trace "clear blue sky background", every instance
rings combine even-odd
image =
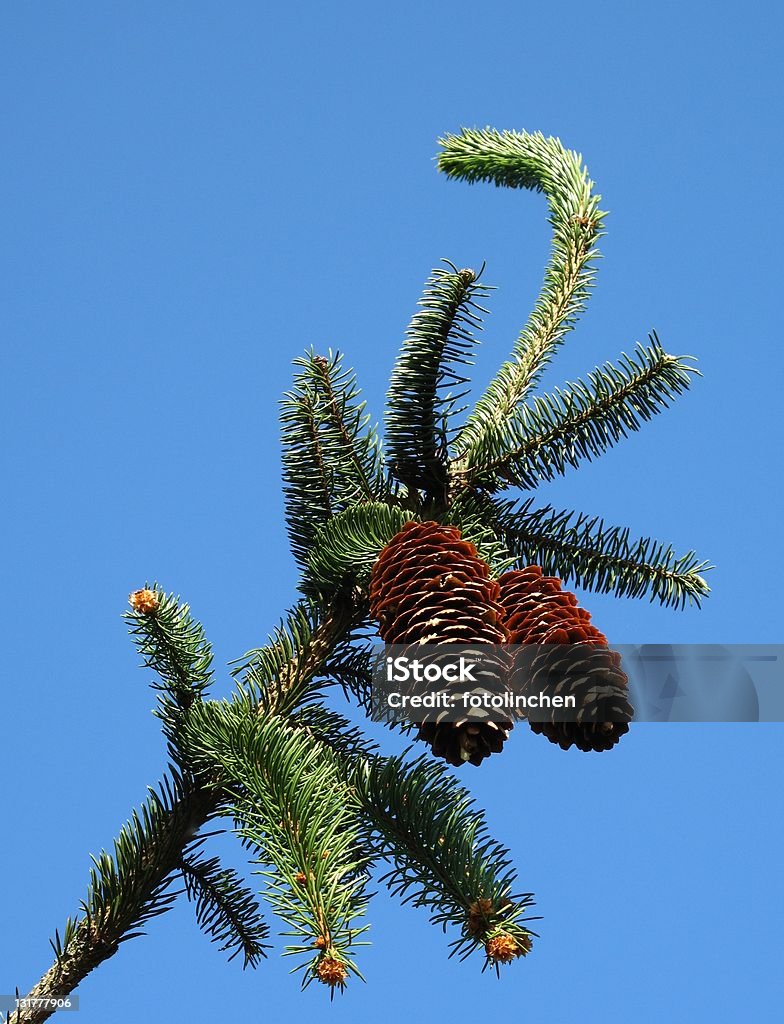
[[[2,431],[3,841],[0,850],[0,992],[27,988],[51,962],[47,939],[83,897],[89,864],[163,770],[164,754],[147,683],[120,618],[129,590],[153,578],[186,597],[209,630],[220,665],[260,642],[296,594],[280,499],[277,400],[290,381],[290,360],[308,345],[345,350],[377,416],[400,338],[430,268],[444,255],[463,266],[488,261],[486,280],[499,286],[475,377],[483,385],[509,348],[538,291],[549,241],[543,197],[446,182],[432,163],[438,134],[464,125],[543,130],[582,152],[610,212],[596,297],[546,378],[550,387],[628,349],[654,327],[670,351],[697,354],[705,378],[673,409],[600,461],[542,489],[547,501],[592,511],[704,554],[717,564],[705,610],[680,614],[641,602],[587,597],[596,622],[616,641],[780,641],[781,489],[781,14],[769,3],[421,4],[81,3],[4,3],[0,18],[2,121]],[[227,963],[196,928],[186,903],[159,920],[82,985],[80,1022],[208,1019],[463,1020],[466,1014],[552,1022],[769,1021],[781,1010],[781,726],[639,726],[609,755],[565,753],[520,729],[502,756],[463,774],[516,858],[523,888],[535,890],[543,918],[535,954],[496,978],[446,960],[447,941],[418,914],[379,894],[372,910],[374,943],[362,963],[368,979],[329,1007],[319,985],[302,995],[277,954],[254,974]]]

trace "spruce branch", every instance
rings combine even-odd
[[[711,590],[702,575],[711,568],[710,562],[699,560],[694,550],[678,555],[672,546],[645,537],[632,538],[628,527],[609,526],[599,517],[554,509],[550,506],[535,509],[531,498],[523,504],[494,502],[486,499],[486,514],[493,519],[497,531],[522,565],[538,564],[545,573],[572,580],[577,586],[600,593],[611,592],[620,597],[649,597],[665,606],[680,607],[693,603],[698,606]]]
[[[173,769],[157,790],[150,789],[148,799],[123,827],[115,841],[113,853],[104,852],[93,860],[87,897],[81,904],[82,917],[67,920],[62,939],[58,931],[52,944],[55,954],[55,962],[28,994],[28,1001],[66,995],[74,990],[93,969],[116,953],[121,943],[142,934],[145,923],[169,909],[177,895],[170,886],[176,880],[183,850],[194,838],[198,829],[220,810],[220,795],[200,788]],[[54,1010],[29,1004],[30,1008],[16,1011],[9,1017],[9,1024],[41,1024]]]
[[[152,588],[145,588],[130,595],[131,609],[124,616],[129,625],[129,633],[142,657],[143,665],[156,673],[161,681],[153,687],[167,695],[179,708],[185,709],[204,696],[212,681],[213,652],[200,623],[193,619],[189,606],[172,594],[166,594],[154,583]]]
[[[190,722],[193,748],[200,760],[221,772],[224,792],[230,795],[237,833],[253,851],[266,885],[264,896],[299,941],[286,948],[289,955],[305,955],[303,986],[317,977],[318,964],[325,956],[340,961],[347,971],[361,976],[352,952],[366,926],[361,923],[368,902],[366,861],[360,839],[356,802],[337,753],[277,715],[251,719],[231,704],[212,702],[201,707]]]
[[[447,261],[449,269],[437,268],[433,270],[419,304],[420,308],[411,321],[391,376],[385,421],[385,441],[390,472],[410,490],[422,490],[435,500],[442,500],[448,485],[450,418],[456,411],[456,404],[466,393],[467,378],[457,368],[472,363],[471,354],[476,343],[472,331],[481,330],[480,314],[488,312],[476,301],[487,295],[490,289],[479,283],[479,276],[471,269],[459,270]]]
[[[540,296],[513,349],[512,356],[500,369],[469,418],[456,443],[468,463],[475,463],[473,452],[490,426],[503,424],[521,400],[537,382],[544,369],[585,306],[595,275],[593,264],[598,255],[596,248],[605,214],[598,209],[600,197],[593,194],[593,185],[579,155],[564,148],[559,140],[536,133],[464,129],[457,135],[447,134],[442,140],[437,167],[451,178],[472,182],[489,181],[501,186],[543,191],[547,197],[553,234],[552,250]]]
[[[306,696],[316,680],[323,677],[327,660],[346,638],[361,615],[354,596],[340,593],[326,607],[308,599],[301,600],[276,629],[265,646],[249,652],[234,665],[232,673],[239,681],[241,695],[247,706],[257,714],[282,714],[292,711]]]
[[[431,920],[446,929],[451,924],[461,929],[461,934],[452,944],[452,955],[467,956],[499,928],[523,941],[532,933],[522,924],[533,901],[531,893],[513,895],[515,876],[506,849],[488,836],[484,815],[473,807],[474,802],[467,791],[458,786],[442,764],[423,756],[407,763],[400,757],[366,759],[358,765],[354,777],[358,800],[370,823],[381,856],[391,861],[394,868],[382,879],[391,891],[408,903],[431,910]]]
[[[293,389],[284,396],[281,413],[284,481],[287,521],[292,550],[300,565],[306,561],[318,529],[333,515],[358,501],[379,499],[385,490],[379,443],[375,431],[370,428],[364,402],[357,401],[359,393],[353,371],[343,369],[340,355],[321,357],[312,352],[294,361],[299,370],[295,377]]]
[[[196,918],[201,929],[224,951],[230,951],[229,961],[242,952],[245,966],[255,967],[266,953],[269,930],[254,895],[244,887],[240,878],[234,870],[223,867],[217,857],[208,859],[195,855],[187,855],[182,858],[180,869],[188,899],[195,903]]]
[[[289,718],[292,725],[317,741],[325,744],[338,754],[345,763],[350,764],[362,758],[368,758],[376,753],[378,745],[366,738],[360,728],[352,725],[345,717],[325,705],[320,701],[311,701],[298,708]]]
[[[93,868],[87,900],[82,903],[83,918],[68,920],[61,934],[58,930],[52,943],[56,961],[27,995],[32,1000],[71,993],[93,969],[116,952],[121,942],[139,935],[141,924],[168,908],[176,895],[169,890],[181,867],[182,859],[200,828],[215,815],[225,812],[226,798],[215,779],[200,773],[198,783],[192,772],[184,774],[173,767],[170,782],[164,781],[160,793],[152,791],[142,811],[135,812],[116,840],[114,858],[103,853]],[[267,649],[274,670],[268,679],[279,684],[282,696],[299,696],[337,644],[351,617],[344,603],[318,617],[320,612],[313,606],[307,640],[280,644],[288,656],[276,662]],[[188,676],[174,671],[171,666],[200,665],[203,672],[190,678],[207,681],[206,661],[195,659],[168,657],[166,645],[158,646],[152,621],[131,616],[131,632],[150,665],[166,679],[182,680]],[[14,1024],[39,1024],[55,1012],[42,1006],[16,1011],[8,1020]],[[195,770],[196,761],[190,741],[189,716],[182,718],[182,735],[177,735],[184,757]],[[171,629],[171,635],[198,637],[188,626],[187,605],[176,611],[174,601],[169,610],[183,628],[181,634]],[[157,589],[148,612],[166,606]],[[211,704],[193,701],[191,715]],[[258,712],[260,701],[249,699],[250,685],[243,695]],[[206,651],[196,642],[189,652]],[[257,666],[259,686],[266,678]],[[299,609],[298,624],[308,617]]]
[[[369,714],[373,671],[377,662],[377,653],[374,649],[374,641],[361,626],[345,637],[324,662],[323,676],[329,683],[339,686],[347,699],[353,698]]]
[[[307,556],[315,530],[332,514],[332,479],[327,467],[317,412],[317,400],[313,389],[301,384],[298,388],[284,396],[281,413],[284,491],[289,539],[293,555],[300,561]]]
[[[232,674],[238,681],[243,695],[257,708],[269,709],[278,708],[292,690],[299,696],[301,680],[313,674],[303,670],[306,656],[310,649],[311,642],[321,623],[322,609],[311,600],[302,600],[292,609],[275,629],[264,646],[248,652],[232,665]]]
[[[200,623],[193,619],[189,606],[172,594],[165,594],[155,583],[152,588],[146,587],[130,595],[131,609],[124,616],[129,625],[129,633],[141,655],[144,666],[155,671],[160,679],[151,685],[158,693],[158,702],[154,713],[161,720],[163,732],[168,741],[168,753],[173,762],[187,772],[187,760],[180,749],[180,735],[184,721],[193,703],[202,701],[212,681],[213,652]]]
[[[379,503],[357,504],[335,516],[318,531],[308,563],[304,587],[309,592],[320,594],[343,591],[349,586],[366,583],[373,565],[382,549],[409,520],[413,519],[413,514],[393,506]]]
[[[665,353],[654,332],[647,347],[638,344],[635,356],[622,355],[618,364],[606,363],[589,374],[587,382],[576,381],[550,395],[534,398],[533,403],[520,405],[503,424],[490,426],[470,455],[473,461],[456,472],[457,484],[491,490],[510,485],[532,489],[542,480],[548,480],[587,459],[595,458],[667,407],[674,398],[689,388],[692,374],[699,373],[688,361],[689,357],[677,357]]]
[[[471,270],[434,270],[395,365],[387,401],[388,468],[353,375],[338,355],[300,357],[292,389],[283,399],[281,419],[287,525],[304,595],[264,645],[234,664],[237,690],[230,701],[206,700],[212,676],[212,650],[186,605],[155,586],[131,594],[130,627],[145,664],[158,674],[159,712],[174,764],[169,776],[121,830],[112,851],[95,859],[81,916],[70,918],[52,942],[56,962],[29,994],[33,998],[68,995],[90,971],[173,903],[178,878],[196,904],[197,921],[222,948],[254,965],[263,955],[267,930],[255,898],[232,872],[197,853],[206,838],[199,828],[217,816],[229,817],[265,882],[265,896],[294,939],[285,952],[300,957],[304,985],[318,979],[333,991],[358,969],[354,954],[364,931],[370,868],[381,858],[390,866],[382,881],[405,902],[424,907],[437,925],[459,929],[450,956],[484,948],[487,964],[507,963],[531,950],[531,893],[513,894],[516,878],[506,849],[489,836],[484,816],[441,764],[427,759],[384,758],[356,727],[321,700],[324,687],[339,685],[367,710],[375,656],[368,637],[367,582],[380,554],[407,523],[416,518],[456,525],[496,575],[515,562],[540,564],[547,573],[573,577],[578,585],[626,596],[650,595],[667,606],[699,601],[709,590],[702,575],[708,563],[595,518],[494,499],[491,493],[508,484],[528,488],[602,452],[668,405],[691,382],[688,358],[668,356],[653,334],[650,346],[543,398],[528,397],[589,296],[604,215],[580,156],[544,135],[471,129],[442,139],[439,166],[449,177],[545,192],[554,240],[540,297],[512,352],[459,432],[451,424],[467,383],[461,368],[470,364],[486,288]],[[34,1007],[13,1014],[13,1023],[44,1021],[53,1011]],[[405,567],[415,580],[419,568],[414,557]]]
[[[494,511],[496,506],[491,504],[489,496],[477,492],[463,490],[454,501],[448,512],[448,523],[459,528],[462,538],[474,544],[480,557],[487,563],[496,578],[517,563],[517,557],[509,548],[488,514],[488,507]]]
[[[369,426],[370,416],[365,412],[366,402],[357,400],[360,393],[354,371],[342,368],[342,355],[329,353],[329,357],[311,355],[300,361],[310,369],[318,391],[327,408],[332,450],[341,450],[341,478],[337,489],[343,505],[350,505],[357,501],[371,502],[379,498],[385,491],[380,445],[376,431]]]

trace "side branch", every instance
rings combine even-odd
[[[612,593],[620,597],[649,597],[665,606],[682,608],[687,604],[699,605],[711,590],[702,574],[711,569],[710,562],[699,559],[693,550],[679,555],[672,546],[646,537],[633,538],[628,528],[607,525],[602,519],[568,511],[557,511],[550,506],[534,508],[530,499],[518,508],[514,503],[501,505],[493,510],[497,529],[521,565],[537,564],[548,574],[570,579],[579,587],[602,593]]]
[[[324,356],[314,356],[313,363],[319,375],[320,383],[326,402],[333,428],[344,447],[346,459],[353,468],[358,488],[363,500],[372,501],[377,497],[378,483],[378,472],[376,471],[372,480],[368,473],[367,461],[368,453],[364,452],[364,458],[357,450],[357,429],[361,424],[361,420],[355,422],[353,431],[347,426],[345,415],[347,397],[344,393],[340,404],[336,394],[331,374],[329,361]],[[353,419],[357,420],[356,412]]]
[[[649,347],[639,346],[635,357],[623,356],[619,364],[607,363],[590,374],[587,383],[578,381],[551,395],[542,396],[516,410],[503,429],[489,428],[479,449],[473,453],[476,461],[455,475],[460,483],[498,489],[500,480],[522,488],[533,488],[543,479],[548,480],[584,459],[595,458],[661,412],[679,395],[689,388],[692,374],[699,373],[683,358],[664,353],[654,333]]]
[[[578,154],[566,149],[558,139],[526,133],[463,129],[459,135],[442,138],[438,166],[448,177],[472,182],[489,181],[501,186],[543,191],[548,199],[553,236],[552,250],[540,296],[513,349],[512,356],[500,369],[467,422],[458,443],[462,453],[468,454],[479,444],[489,425],[504,423],[520,401],[537,382],[552,355],[574,325],[587,300],[594,279],[593,261],[599,256],[596,247],[605,214],[598,209],[599,198]]]
[[[67,921],[63,942],[57,935],[55,962],[26,996],[29,1007],[9,1014],[8,1024],[42,1024],[55,1010],[32,1005],[35,1000],[64,996],[72,992],[90,972],[117,952],[120,943],[141,934],[139,925],[168,909],[177,894],[167,892],[180,866],[183,851],[199,829],[217,810],[221,798],[214,793],[187,781],[178,797],[167,807],[155,793],[144,807],[141,820],[135,813],[130,824],[125,826],[115,844],[115,858],[105,854],[95,862],[88,898],[82,905],[85,913],[80,921]]]
[[[285,708],[289,710],[296,704],[311,681],[322,672],[328,657],[353,622],[356,612],[352,602],[338,599],[331,604],[323,618],[316,627],[300,653],[290,659],[280,672],[276,681],[278,700],[274,710],[280,712]]]

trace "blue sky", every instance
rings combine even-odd
[[[412,4],[393,4],[41,3],[6,5],[0,13],[0,98],[4,128],[2,317],[3,633],[4,842],[0,851],[0,993],[28,987],[50,963],[48,938],[83,897],[89,864],[163,770],[164,752],[147,683],[120,619],[128,592],[150,578],[183,595],[207,627],[220,665],[260,642],[295,596],[296,578],[286,541],[279,481],[277,401],[290,382],[291,360],[309,345],[345,351],[378,417],[396,349],[429,270],[444,256],[461,266],[488,263],[485,280],[498,286],[474,377],[480,389],[508,350],[538,291],[549,242],[543,197],[446,182],[433,169],[437,136],[465,125],[540,130],[582,152],[610,213],[595,297],[545,378],[548,388],[586,372],[656,331],[669,351],[697,355],[704,376],[678,405],[601,460],[541,489],[544,500],[589,511],[711,558],[713,595],[702,610],[678,613],[643,602],[584,596],[597,624],[616,642],[780,642],[780,320],[781,14],[773,3],[549,4]],[[228,964],[200,933],[183,903],[81,985],[80,1021],[199,1020],[226,1013],[253,1021],[325,1013],[342,1022],[515,1014],[532,1021],[768,1021],[783,997],[780,970],[781,726],[646,724],[606,755],[567,754],[520,729],[503,754],[464,776],[518,864],[522,887],[537,893],[541,938],[533,955],[496,978],[446,960],[447,940],[420,915],[379,893],[372,910],[374,944],[362,960],[367,979],[329,1007],[316,985],[302,995],[277,954],[254,974]]]

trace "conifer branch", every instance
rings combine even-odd
[[[316,679],[323,677],[327,660],[345,639],[361,613],[352,595],[339,594],[325,608],[309,600],[302,600],[275,630],[265,646],[248,653],[234,665],[233,674],[238,677],[244,701],[256,714],[282,714],[292,711],[304,698]]]
[[[456,472],[457,483],[493,490],[508,484],[528,489],[565,472],[568,466],[576,467],[582,459],[592,460],[668,406],[672,400],[690,386],[692,374],[699,373],[686,361],[689,357],[676,357],[665,353],[654,333],[649,347],[637,346],[636,358],[623,354],[619,364],[606,363],[588,375],[588,383],[577,381],[551,395],[535,398],[532,404],[519,406],[501,427],[490,426],[470,456],[474,461]]]
[[[346,971],[361,975],[352,955],[358,937],[366,928],[360,921],[368,904],[366,862],[360,839],[357,804],[336,753],[276,716],[250,718],[231,705],[214,702],[201,707],[191,723],[194,748],[201,760],[219,770],[224,781],[223,791],[231,796],[237,834],[253,849],[267,887],[263,894],[299,941],[287,948],[287,954],[311,957],[299,966],[305,970],[303,987],[316,977],[319,962],[325,955],[342,963]]]
[[[348,586],[366,583],[373,565],[382,549],[414,515],[396,507],[379,503],[357,505],[335,516],[317,533],[313,549],[308,562],[305,586],[308,592],[322,594],[343,590]]]
[[[665,606],[680,607],[693,603],[698,606],[711,590],[702,574],[711,568],[710,563],[698,559],[694,550],[678,555],[672,546],[646,538],[631,538],[629,529],[606,525],[601,518],[568,511],[556,511],[551,506],[535,509],[530,499],[523,504],[487,502],[494,507],[488,511],[510,551],[514,552],[521,565],[537,564],[548,574],[572,580],[576,586],[602,593],[611,592],[620,597],[649,597]]]
[[[300,563],[306,560],[317,531],[330,517],[360,501],[381,499],[386,490],[379,444],[375,431],[369,428],[369,417],[365,412],[365,403],[358,401],[359,392],[353,371],[343,369],[341,355],[317,356],[311,351],[294,362],[300,369],[295,377],[294,388],[284,398],[281,414],[285,492],[288,528],[293,552]]]
[[[335,751],[345,763],[350,764],[362,758],[368,758],[376,753],[378,745],[365,737],[361,729],[353,725],[342,715],[318,701],[311,701],[301,706],[291,715],[289,720],[294,727]]]
[[[348,633],[332,652],[324,663],[323,676],[329,683],[339,686],[347,699],[353,697],[364,710],[369,713],[373,672],[376,666],[378,654],[374,649],[374,642],[364,631],[364,624],[360,624],[357,628]]]
[[[448,177],[472,182],[489,181],[501,186],[543,191],[547,197],[553,234],[552,252],[539,298],[513,349],[512,356],[500,369],[469,418],[456,444],[469,463],[476,461],[471,454],[490,425],[502,426],[520,401],[536,383],[550,359],[583,310],[595,275],[593,264],[598,255],[596,248],[605,214],[598,209],[599,196],[593,194],[593,186],[578,154],[565,149],[558,139],[545,137],[540,133],[463,129],[459,135],[446,135],[440,142],[442,147],[437,165]]]
[[[245,888],[236,872],[223,867],[218,858],[205,859],[198,856],[184,856],[179,868],[184,882],[186,895],[195,904],[196,918],[200,927],[219,947],[221,951],[230,951],[229,961],[242,952],[245,966],[255,967],[266,954],[269,931],[254,895]]]
[[[184,721],[192,704],[202,701],[212,681],[213,652],[200,623],[192,618],[189,607],[172,594],[165,594],[157,585],[130,594],[131,610],[124,616],[129,625],[129,632],[142,657],[144,666],[155,671],[161,680],[151,685],[159,694],[155,714],[161,721],[164,734],[168,741],[169,757],[187,772],[187,762],[180,748],[180,735]]]
[[[666,605],[698,604],[707,591],[705,561],[587,516],[495,500],[490,494],[508,484],[528,488],[606,450],[688,388],[693,370],[684,358],[666,355],[653,334],[650,346],[544,398],[527,397],[584,306],[592,284],[603,215],[580,157],[551,137],[486,129],[443,138],[439,166],[449,177],[545,192],[554,240],[541,295],[512,352],[458,434],[451,425],[483,311],[476,300],[488,290],[471,270],[434,270],[395,365],[387,401],[388,470],[352,374],[338,356],[304,355],[282,407],[284,484],[288,531],[305,595],[262,647],[236,662],[237,691],[230,701],[205,700],[212,677],[212,650],[186,605],[156,587],[131,594],[130,627],[145,664],[159,675],[159,713],[174,763],[170,776],[123,828],[111,852],[96,858],[81,916],[69,919],[54,941],[55,963],[30,993],[31,998],[63,996],[176,899],[173,883],[181,878],[203,929],[225,949],[254,965],[263,954],[267,930],[254,897],[234,873],[199,855],[201,826],[218,815],[229,816],[266,883],[265,897],[295,939],[285,953],[302,957],[303,985],[317,979],[336,991],[353,972],[367,904],[368,869],[380,858],[391,868],[382,880],[404,901],[428,909],[434,923],[459,929],[450,956],[484,948],[487,964],[506,963],[530,951],[532,894],[513,894],[516,878],[506,849],[488,835],[484,816],[438,761],[382,757],[361,732],[320,700],[323,687],[339,684],[367,710],[376,655],[368,641],[367,582],[383,550],[412,518],[454,524],[476,547],[485,567],[462,542],[482,578],[521,561],[595,590],[656,598]],[[392,614],[400,620],[423,595],[419,552],[407,552],[404,573],[411,585]],[[37,1007],[12,1014],[13,1024],[39,1024],[54,1011]],[[451,551],[430,582],[460,590],[466,581],[442,570],[456,552]],[[484,590],[477,610],[495,621],[497,607]],[[466,604],[456,601],[449,612],[459,619]]]
[[[131,595],[131,610],[124,614],[129,626],[129,632],[142,658],[144,666],[156,672],[161,681],[152,688],[165,692],[180,708],[185,709],[194,701],[202,698],[212,682],[213,652],[200,623],[193,619],[188,605],[172,594],[165,594],[155,583],[152,588],[146,588]]]
[[[284,492],[288,532],[292,553],[300,563],[307,556],[316,530],[332,513],[332,481],[327,469],[316,409],[316,400],[312,389],[297,381],[299,387],[285,395],[281,405]]]
[[[506,849],[488,836],[483,814],[473,809],[473,800],[467,792],[456,784],[443,765],[424,756],[407,763],[401,757],[367,759],[358,765],[354,778],[360,805],[369,819],[381,856],[392,861],[394,868],[382,879],[394,894],[418,907],[427,907],[432,913],[431,920],[446,929],[451,924],[461,929],[461,935],[452,944],[452,955],[465,956],[483,944],[490,932],[501,927],[509,934],[526,941],[531,933],[524,925],[524,915],[533,904],[532,894],[512,894],[515,877]],[[476,908],[482,906],[484,913],[477,915]]]
[[[159,795],[153,791],[140,813],[135,812],[116,840],[114,859],[104,853],[94,866],[87,900],[82,905],[84,917],[67,921],[61,937],[58,931],[52,943],[56,958],[53,966],[28,993],[29,1000],[68,995],[98,965],[116,953],[120,943],[141,934],[139,927],[152,917],[167,910],[176,895],[168,889],[181,869],[182,858],[200,827],[216,814],[225,812],[226,797],[215,778],[205,788],[209,776],[202,775],[198,784],[192,774],[182,775],[173,768],[171,783],[164,782]],[[303,688],[322,667],[328,654],[333,651],[351,616],[344,605],[327,612],[321,622],[313,605],[311,627],[306,640],[297,639],[296,628],[285,642],[278,635],[277,662],[268,648],[270,679],[279,681],[285,695],[301,698]],[[149,664],[166,679],[207,681],[208,661],[170,656],[152,641],[159,636],[149,618],[131,615],[131,632]],[[190,636],[195,642],[189,653],[206,650],[197,642],[198,630],[189,626],[187,606],[179,607],[174,600],[164,607],[166,623],[169,611],[182,628],[181,634],[169,628],[160,635]],[[40,1024],[55,1012],[42,1006],[13,1012],[8,1024]],[[177,736],[183,756],[195,767],[196,759],[190,715],[182,721],[184,735]],[[185,665],[202,667],[192,678],[180,671]],[[302,629],[308,615],[300,608],[294,617]],[[212,704],[195,701],[190,710],[193,715]],[[259,686],[267,678],[257,666]],[[156,602],[162,592],[155,590]]]
[[[113,854],[103,853],[93,861],[87,898],[81,904],[82,918],[67,920],[62,938],[58,932],[52,944],[55,954],[55,963],[28,994],[27,999],[33,1001],[54,996],[64,996],[72,992],[93,969],[116,953],[121,943],[144,933],[141,929],[146,922],[168,910],[177,894],[169,889],[177,875],[183,851],[193,839],[198,829],[220,809],[221,799],[218,794],[204,790],[173,770],[157,791],[151,789],[147,800],[139,812],[135,811],[115,840]],[[29,1009],[15,1011],[9,1018],[9,1024],[40,1024],[51,1016],[54,1010],[31,1005]]]
[[[517,556],[511,552],[495,527],[493,520],[488,515],[488,504],[494,512],[495,508],[488,496],[478,492],[462,490],[449,508],[447,517],[449,524],[459,528],[462,538],[474,544],[478,554],[491,568],[493,576],[498,577],[517,562]]]
[[[442,499],[448,484],[450,421],[457,401],[466,394],[464,387],[469,379],[456,368],[471,363],[471,354],[476,343],[471,331],[481,329],[480,313],[488,312],[476,302],[490,291],[478,283],[478,276],[470,269],[459,270],[445,260],[450,269],[437,268],[433,271],[408,329],[391,377],[385,421],[385,438],[389,471],[410,490],[423,490],[436,500]]]
[[[341,364],[341,356],[337,354],[328,358],[321,356],[311,356],[315,375],[328,410],[330,425],[343,449],[343,459],[349,468],[342,473],[349,486],[348,493],[343,496],[343,505],[359,501],[372,502],[380,497],[384,489],[380,450],[374,430],[368,430],[369,416],[365,414],[365,402],[355,403],[359,392],[353,371],[343,371]]]

